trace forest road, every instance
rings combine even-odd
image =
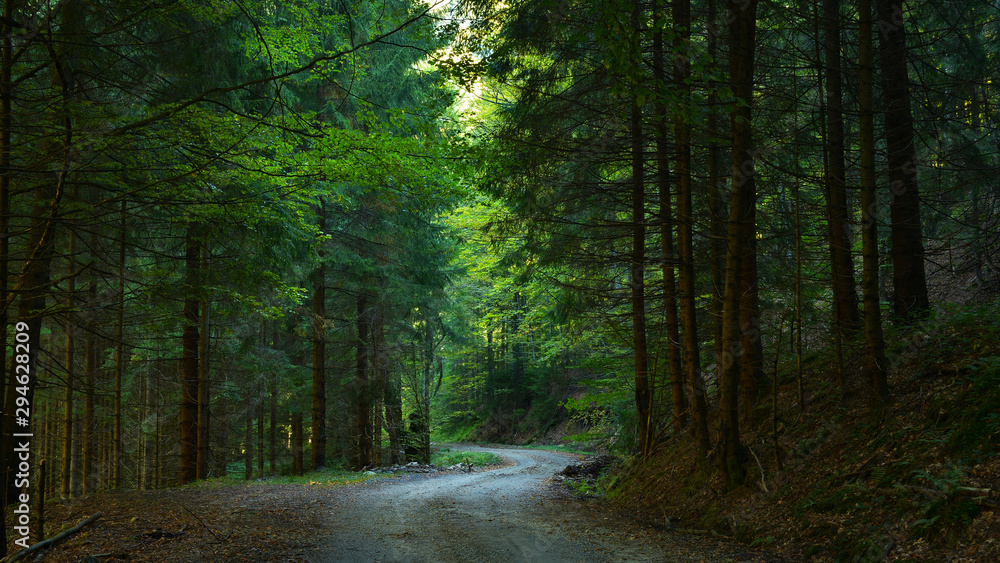
[[[627,561],[775,561],[772,557],[703,537],[647,530],[562,492],[551,484],[551,477],[575,459],[572,455],[549,451],[460,445],[454,449],[494,452],[510,461],[513,465],[470,473],[424,474],[373,481],[362,485],[335,490],[332,503],[324,503],[330,538],[316,538],[321,547],[312,561],[390,562]]]

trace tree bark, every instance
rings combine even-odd
[[[922,316],[930,309],[924,266],[924,255],[914,139],[914,129],[910,99],[906,41],[901,1],[877,0],[878,22],[880,33],[880,52],[882,71],[889,184],[892,198],[890,208],[894,298],[894,315],[906,322]]]
[[[385,422],[390,444],[390,463],[399,465],[403,460],[403,448],[400,437],[400,431],[402,427],[402,412],[399,374],[391,374],[388,370],[389,365],[385,337],[385,307],[380,304],[376,311],[377,319],[373,333],[373,337],[376,353],[376,368],[382,371],[382,377],[384,382],[383,391],[383,400],[385,411]]]
[[[372,374],[375,384],[375,391],[373,395],[375,404],[374,412],[375,418],[373,439],[374,457],[374,462],[377,467],[383,464],[381,443],[383,425],[388,430],[389,424],[387,417],[388,406],[385,402],[387,382],[387,360],[384,348],[384,306],[381,295],[373,309],[371,320],[370,339],[371,350],[370,354]]]
[[[841,335],[848,336],[859,329],[858,301],[855,286],[854,271],[849,233],[847,193],[846,189],[844,128],[842,104],[842,86],[840,0],[823,0],[827,94],[826,107],[827,134],[826,139],[828,160],[826,184],[827,219],[834,305],[834,322]]]
[[[706,458],[709,444],[705,390],[701,372],[695,297],[695,276],[693,246],[693,224],[691,154],[691,125],[694,109],[691,98],[689,49],[691,20],[690,0],[674,0],[673,7],[676,57],[674,67],[674,81],[682,102],[682,113],[674,118],[677,189],[678,241],[680,297],[680,315],[684,377],[690,400],[694,434],[700,466]]]
[[[123,196],[121,203],[119,234],[120,234],[118,264],[119,268],[118,291],[119,302],[116,311],[117,320],[116,325],[116,336],[114,410],[113,446],[112,457],[112,485],[116,488],[120,486],[121,480],[122,447],[121,426],[122,413],[121,409],[122,381],[124,366],[124,329],[125,275],[126,223],[127,202]]]
[[[272,371],[270,383],[269,420],[270,421],[269,432],[269,473],[272,477],[277,475],[277,445],[278,387],[279,379],[276,371]],[[272,349],[278,351],[278,341],[279,335],[278,326],[278,320],[274,320],[272,324],[274,324],[273,337],[271,344]]]
[[[723,311],[726,240],[726,220],[723,196],[729,187],[724,171],[726,167],[731,165],[731,156],[728,160],[718,140],[724,135],[720,130],[719,108],[721,107],[718,91],[721,85],[715,80],[710,82],[708,128],[710,138],[708,145],[709,173],[710,239],[710,274],[712,286],[712,296],[710,304],[713,331],[714,353],[713,357],[720,358],[724,351],[723,334]],[[708,19],[710,26],[707,41],[707,49],[709,57],[718,63],[717,52],[718,35],[717,14],[717,0],[709,0],[709,10]],[[702,381],[701,389],[705,389]]]
[[[370,323],[367,296],[363,292],[358,296],[357,303],[356,388],[357,396],[357,466],[361,468],[370,467],[373,462],[373,454],[369,367],[368,353],[370,334]]]
[[[673,216],[671,208],[670,179],[670,167],[667,143],[666,79],[664,69],[663,28],[666,24],[663,14],[663,0],[655,0],[653,9],[656,18],[653,40],[653,79],[656,90],[655,115],[655,140],[657,179],[660,213],[661,265],[663,281],[669,379],[671,393],[674,434],[679,434],[687,424],[687,402],[684,392],[684,373],[682,368],[674,252],[673,239]]]
[[[324,466],[326,461],[327,432],[326,425],[326,389],[325,366],[325,333],[326,329],[325,292],[326,275],[322,240],[320,240],[319,261],[314,275],[313,318],[313,340],[312,355],[313,369],[312,392],[312,448],[311,469],[315,471]],[[318,214],[320,237],[324,236],[325,227],[325,206],[321,199]]]
[[[293,475],[303,475],[303,418],[302,413],[297,412],[292,414],[291,421],[291,436],[292,458],[292,471]]]
[[[200,256],[201,244],[196,235],[199,229],[198,225],[192,223],[187,226],[185,238],[185,283],[184,324],[182,334],[182,374],[180,444],[181,448],[180,471],[180,483],[189,483],[197,478],[197,467],[199,375],[199,327],[200,321],[198,292],[200,287],[201,261]]]
[[[759,306],[759,285],[757,265],[756,190],[744,192],[742,203],[743,207],[742,218],[744,224],[741,237],[743,241],[741,245],[743,256],[741,260],[739,321],[740,329],[739,363],[741,400],[743,412],[743,420],[749,424],[758,401],[760,383],[764,380],[763,365],[763,355]]]
[[[89,494],[95,490],[94,484],[93,465],[94,451],[93,428],[95,423],[94,414],[95,379],[97,370],[97,349],[95,331],[97,330],[96,323],[96,314],[91,312],[89,316],[90,327],[86,336],[85,366],[84,407],[82,461],[82,494]],[[93,310],[97,308],[97,285],[96,280],[91,278],[89,288],[89,308]]]
[[[861,168],[861,186],[863,269],[862,277],[864,320],[866,347],[866,376],[871,386],[873,399],[879,405],[889,397],[886,375],[887,362],[885,358],[879,298],[878,264],[877,211],[876,195],[873,84],[872,74],[873,58],[871,8],[871,0],[860,0],[859,5],[860,22],[859,45],[859,100],[860,104],[859,129]]]
[[[645,189],[643,166],[643,140],[641,108],[638,97],[634,95],[631,101],[631,175],[631,198],[632,244],[630,261],[631,311],[633,332],[635,400],[637,408],[639,447],[640,455],[645,456],[650,452],[650,406],[653,401],[649,383],[645,304],[644,264],[645,258]],[[633,35],[632,44],[634,62],[640,60],[641,3],[637,0],[633,4],[630,19]],[[638,86],[640,69],[636,66],[633,88]]]
[[[207,292],[201,304],[203,325],[200,337],[199,348],[200,359],[198,380],[197,445],[197,479],[204,479],[208,477],[210,464],[209,428],[210,412],[210,380],[209,363],[211,343],[211,299]],[[209,250],[207,242],[202,246],[202,272],[210,272]]]
[[[253,452],[254,446],[253,441],[253,414],[254,406],[251,391],[249,387],[246,390],[245,403],[244,407],[245,411],[244,454],[244,479],[249,481],[252,477],[253,467]]]
[[[73,363],[75,350],[74,325],[72,314],[74,306],[75,282],[75,236],[71,230],[68,238],[67,253],[68,259],[67,276],[67,295],[65,367],[66,373],[64,396],[64,418],[61,480],[60,487],[60,494],[62,498],[68,498],[72,496],[71,485],[71,477],[73,470],[73,422],[74,400],[74,380],[75,372]]]
[[[756,1],[730,0],[730,79],[734,96],[742,102],[733,112],[731,122],[733,152],[731,193],[727,245],[726,276],[723,310],[723,341],[726,347],[723,357],[716,359],[720,369],[719,376],[720,420],[717,450],[719,467],[727,487],[737,486],[744,481],[746,454],[740,440],[739,406],[740,348],[740,295],[742,287],[742,259],[745,252],[744,228],[749,197],[755,190],[751,116],[753,81],[754,45],[756,25]]]

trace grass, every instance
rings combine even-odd
[[[362,472],[352,471],[340,468],[335,468],[310,472],[300,476],[288,475],[282,475],[260,479],[256,477],[246,480],[242,477],[242,471],[222,476],[194,482],[185,486],[200,488],[213,488],[243,485],[258,482],[269,484],[286,485],[290,484],[336,486],[350,485],[366,481],[377,477]]]
[[[501,464],[503,460],[500,456],[487,452],[471,452],[456,450],[452,450],[447,447],[445,447],[431,454],[431,463],[439,467],[445,467],[465,462],[471,463],[475,466],[480,466]]]

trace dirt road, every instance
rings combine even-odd
[[[574,459],[570,455],[549,451],[461,446],[463,450],[491,451],[512,461],[511,466],[481,472],[409,476],[392,480],[381,480],[335,491],[334,498],[323,506],[332,536],[322,543],[313,561],[379,561],[457,562],[462,561],[754,561],[775,560],[706,538],[640,529],[606,512],[599,511],[551,486],[550,478]]]

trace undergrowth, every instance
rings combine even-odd
[[[473,452],[454,450],[444,447],[431,454],[431,463],[439,467],[445,467],[461,463],[470,463],[478,467],[490,465],[497,465],[503,463],[503,459],[498,455],[488,452]]]
[[[924,561],[949,559],[960,554],[978,562],[1000,560],[1000,542],[988,541],[1000,535],[1000,520],[996,516],[1000,489],[1000,322],[996,307],[951,309],[914,327],[887,332],[892,395],[886,409],[873,409],[860,377],[862,357],[847,357],[845,366],[849,384],[846,390],[838,385],[832,355],[822,351],[817,357],[832,358],[811,364],[814,371],[806,374],[807,408],[798,408],[794,357],[786,356],[779,363],[778,412],[772,413],[770,396],[763,397],[750,423],[741,429],[745,443],[754,450],[743,486],[727,491],[712,467],[707,474],[699,471],[689,435],[670,437],[647,462],[622,465],[610,496],[618,503],[640,509],[653,524],[668,525],[678,516],[682,527],[709,529],[749,545],[777,547],[823,561],[880,561],[892,552],[898,560]]]
[[[234,472],[224,476],[211,478],[191,483],[184,486],[199,488],[213,488],[240,485],[260,482],[270,484],[289,484],[335,486],[351,485],[376,478],[363,472],[352,471],[340,468],[333,468],[309,472],[299,476],[287,475],[270,476],[263,478],[255,477],[247,481],[241,472]]]

